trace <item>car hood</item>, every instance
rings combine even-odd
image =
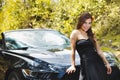
[[[28,57],[28,58],[31,57],[39,59],[52,64],[69,65],[71,65],[71,50],[69,49],[63,49],[59,50],[55,49],[56,50],[52,49],[47,50],[49,49],[38,49],[30,48],[26,50],[10,50],[11,52],[19,54],[24,56],[24,55]],[[80,59],[78,54],[77,53],[76,51],[76,60],[75,58],[76,65],[79,65],[80,63]]]

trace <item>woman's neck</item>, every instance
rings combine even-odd
[[[83,34],[87,34],[87,32],[82,29],[79,29],[79,31]]]

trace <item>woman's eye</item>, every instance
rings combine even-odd
[[[92,22],[88,23],[91,24],[91,23]]]
[[[84,24],[91,24],[91,22],[89,23],[85,22]]]

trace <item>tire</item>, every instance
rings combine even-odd
[[[17,73],[13,71],[14,72],[12,72],[8,75],[8,79],[6,80],[22,80]]]

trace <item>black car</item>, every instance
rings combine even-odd
[[[67,75],[66,70],[70,65],[71,63],[70,55],[71,51],[70,50],[70,43],[69,38],[66,37],[66,36],[55,30],[45,29],[21,29],[23,30],[18,30],[3,32],[2,34],[2,38],[0,41],[0,80],[77,80],[79,79],[80,67],[80,60],[78,54],[76,54],[76,69],[77,69],[75,73]],[[117,80],[120,79],[119,61],[117,59],[112,53],[104,52],[105,55],[112,67],[113,71],[111,75],[108,75],[108,77],[112,80],[113,77],[115,79],[113,80]]]

